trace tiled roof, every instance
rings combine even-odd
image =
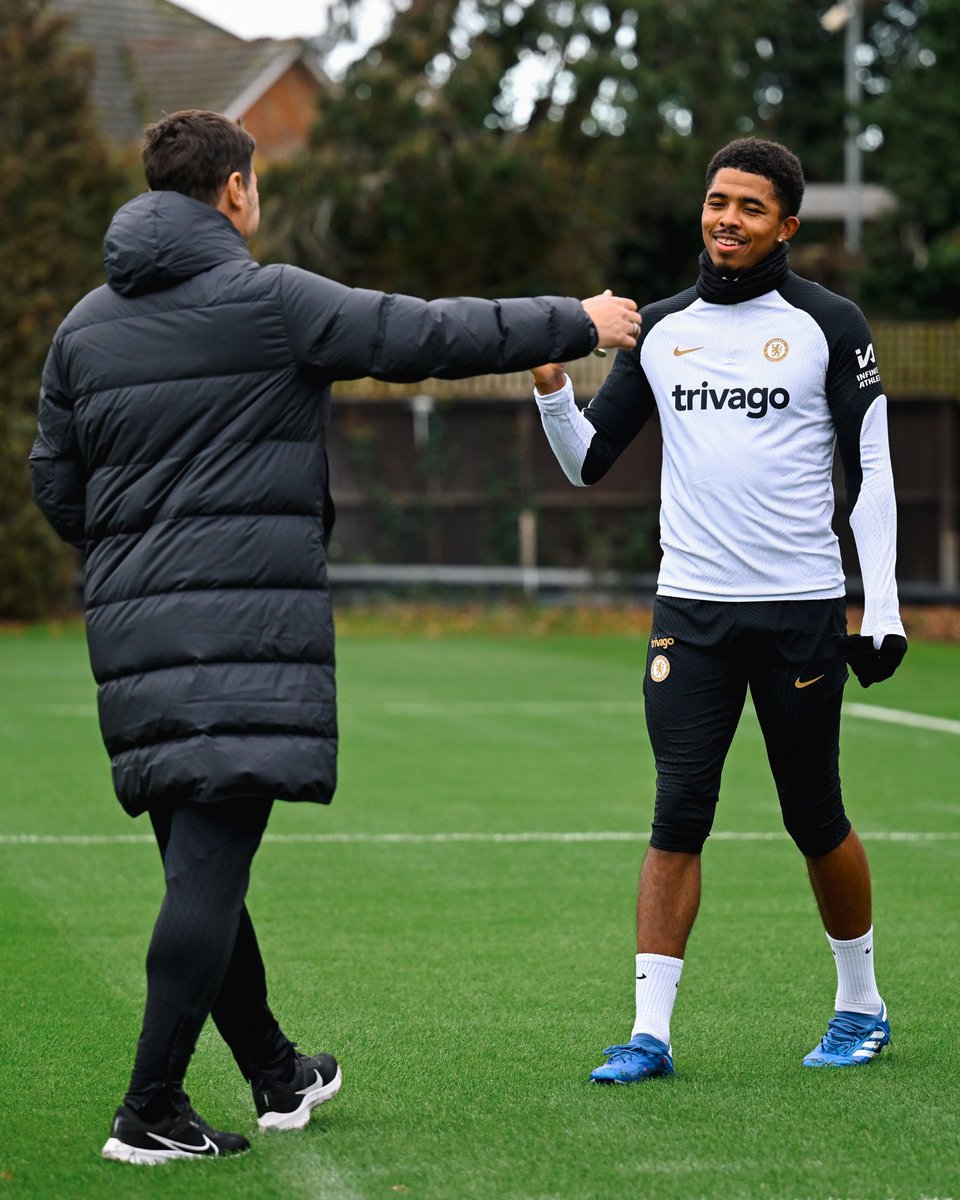
[[[93,52],[96,67],[91,91],[104,133],[121,142],[137,141],[145,124],[166,112],[187,108],[211,109],[236,118],[242,116],[238,103],[245,109],[290,65],[300,58],[320,79],[319,59],[309,44],[298,39],[245,41],[167,0],[50,0],[51,11],[70,18],[69,39]]]

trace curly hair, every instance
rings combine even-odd
[[[805,185],[802,167],[798,156],[781,144],[756,137],[748,137],[732,141],[717,152],[710,161],[706,174],[707,191],[719,170],[729,168],[764,177],[770,181],[783,217],[798,215],[801,204]]]
[[[201,110],[184,110],[167,115],[160,121],[147,127],[141,155],[150,189],[177,191],[214,206],[231,174],[239,171],[245,183],[249,184],[255,140],[239,124],[217,113]]]

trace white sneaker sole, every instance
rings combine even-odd
[[[200,1154],[175,1149],[151,1150],[131,1146],[111,1136],[104,1145],[101,1152],[104,1159],[138,1165],[159,1165],[169,1161],[185,1159],[207,1159],[220,1156],[206,1153]]]
[[[258,1125],[261,1131],[283,1131],[300,1129],[306,1126],[309,1121],[312,1110],[319,1105],[332,1098],[339,1092],[342,1084],[342,1073],[339,1066],[335,1076],[327,1085],[319,1082],[312,1087],[304,1091],[301,1102],[297,1109],[287,1113],[283,1113],[268,1111],[259,1118]]]

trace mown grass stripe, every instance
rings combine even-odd
[[[603,701],[551,700],[515,701],[503,700],[479,701],[449,700],[441,703],[432,701],[388,701],[376,706],[376,710],[392,716],[414,718],[470,715],[547,717],[551,716],[580,715],[586,712],[614,715],[640,715],[644,709],[641,701]],[[952,719],[853,702],[844,704],[843,712],[846,716],[956,735],[960,735],[960,721]],[[42,711],[54,716],[94,718],[97,713],[95,704],[64,704],[41,705]],[[359,713],[369,709],[369,705],[355,705],[350,708]]]

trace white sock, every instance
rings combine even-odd
[[[835,1004],[836,1011],[849,1011],[872,1015],[879,1013],[883,1003],[878,990],[875,978],[873,947],[873,926],[866,933],[857,939],[838,941],[826,934],[835,958],[838,982]]]
[[[652,1035],[670,1046],[670,1022],[684,959],[654,954],[638,954],[636,956],[636,1016],[631,1037],[641,1033]]]

